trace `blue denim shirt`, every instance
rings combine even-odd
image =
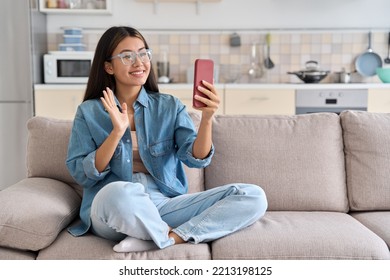
[[[211,158],[215,151],[213,146],[208,157],[204,159],[197,159],[193,157],[192,152],[193,143],[197,135],[194,125],[183,104],[176,98],[167,94],[148,92],[142,88],[134,105],[134,117],[140,156],[145,166],[156,182],[163,194],[172,197],[186,193],[188,189],[188,185],[182,163],[190,167],[200,168],[205,167],[211,162]],[[95,159],[96,151],[109,135],[113,127],[109,114],[105,110],[100,99],[86,100],[78,107],[73,124],[68,150],[66,165],[71,175],[83,188],[83,197],[80,212],[81,224],[69,229],[70,233],[76,236],[85,234],[90,229],[90,211],[92,202],[98,191],[110,182],[119,181],[132,181],[133,168],[132,163],[132,146],[130,129],[127,129],[119,143],[106,169],[100,173],[95,167]],[[116,100],[117,105],[120,109],[118,100]]]

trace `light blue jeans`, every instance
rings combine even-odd
[[[195,243],[211,241],[227,235],[252,224],[264,215],[268,206],[265,193],[260,187],[250,184],[231,184],[218,187],[202,192],[182,195],[172,198],[164,196],[159,190],[152,177],[141,173],[136,173],[133,182],[126,182],[120,181],[111,183],[100,190],[94,199],[91,208],[92,232],[101,237],[115,241],[120,241],[128,236],[144,240],[153,240],[159,248],[164,248],[174,244],[173,238],[168,238],[169,227],[172,227],[174,232],[187,242]]]

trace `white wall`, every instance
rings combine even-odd
[[[202,3],[197,14],[196,4],[190,3],[160,3],[156,13],[152,3],[141,3],[134,0],[113,0],[113,14],[100,16],[92,15],[48,15],[48,33],[60,32],[60,26],[78,26],[86,28],[92,28],[105,29],[110,26],[119,24],[130,25],[139,29],[223,29],[228,30],[251,29],[268,29],[272,30],[279,29],[331,29],[335,28],[346,29],[390,29],[390,0],[224,0],[214,3]]]

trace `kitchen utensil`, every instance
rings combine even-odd
[[[169,56],[168,51],[169,47],[166,45],[164,45],[160,47],[159,61],[158,59],[157,64],[158,83],[169,83],[170,81],[169,74],[170,76],[170,66],[168,58]]]
[[[230,46],[233,47],[237,47],[241,46],[241,40],[240,36],[236,33],[234,33],[230,35]]]
[[[359,55],[355,61],[355,67],[358,73],[363,76],[367,77],[374,76],[376,73],[376,69],[380,67],[382,67],[382,60],[380,56],[372,50],[371,45],[371,32],[369,32],[368,37],[369,45],[367,51],[360,55]]]
[[[239,64],[223,64],[225,65],[221,65],[221,73],[222,79],[224,83],[235,83],[240,80],[241,74],[241,65]]]
[[[377,74],[380,79],[383,83],[390,83],[390,68],[377,68],[376,71]]]
[[[343,69],[342,67],[342,71],[340,72],[335,72],[335,75],[336,73],[338,79],[337,80],[336,82],[341,83],[350,83],[351,79],[351,73],[347,72],[344,67]]]
[[[390,46],[390,33],[389,31],[388,40],[388,52],[387,56],[384,60],[384,61],[386,64],[390,64],[390,52],[389,54]]]
[[[250,68],[248,72],[250,79],[252,79],[259,78],[263,76],[263,70],[260,64],[259,63],[259,49],[257,44],[255,43],[253,43],[251,47],[251,64]]]
[[[164,62],[158,61],[157,63],[158,81],[160,83],[169,83],[170,81],[169,74],[170,70],[169,67],[169,62]]]
[[[271,36],[268,32],[268,34],[266,34],[266,38],[267,52],[267,56],[264,61],[264,64],[265,68],[270,69],[272,69],[274,66],[274,64],[270,57],[270,44]]]
[[[291,72],[287,72],[288,74],[292,74],[296,75],[296,76],[306,83],[317,83],[324,79],[330,72],[331,71],[327,71],[319,70],[318,62],[316,61],[310,60],[305,63],[305,65],[306,69],[304,70]]]
[[[351,74],[346,72],[342,72],[341,74],[340,72],[340,83],[350,83],[351,78]]]

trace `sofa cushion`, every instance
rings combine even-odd
[[[45,178],[27,178],[11,186],[0,192],[0,246],[34,251],[39,250],[50,245],[56,238],[59,233],[63,229],[77,216],[81,200],[75,191],[65,183],[56,180]]]
[[[67,183],[71,186],[82,196],[82,191],[80,186],[78,186],[70,174],[65,164],[69,139],[72,125],[72,121],[68,120],[60,120],[46,117],[36,116],[29,120],[28,125],[28,136],[27,163],[28,177],[42,177],[56,179]],[[186,165],[185,170],[189,184],[189,192],[195,192],[204,190],[204,173],[203,169],[188,168]],[[190,113],[196,127],[199,127],[200,117],[198,113]]]
[[[375,233],[384,240],[387,244],[390,249],[390,212],[388,211],[371,211],[369,212],[364,212],[350,213],[351,215]]]
[[[369,259],[390,259],[389,250],[384,241],[366,227],[347,214],[332,212],[283,212],[273,211],[268,213],[253,225],[236,233],[212,242],[212,258],[220,260],[239,259],[243,260],[256,259],[292,259],[296,260],[303,259],[319,259],[323,260],[330,259],[356,260]]]
[[[169,247],[162,250],[152,250],[143,252],[121,253],[117,253],[113,250],[113,246],[117,243],[89,234],[79,237],[74,237],[65,230],[59,235],[58,238],[51,246],[40,251],[37,260],[52,260],[56,259],[69,260],[76,260],[74,259],[85,260],[112,259],[119,260],[170,260],[174,259],[179,260],[193,259],[204,260],[209,260],[211,256],[210,248],[208,244],[199,244],[195,245],[191,244],[181,244]]]
[[[348,192],[349,201],[351,210],[365,211],[370,210],[390,210],[390,118],[390,114],[382,113],[374,113],[359,111],[345,111],[340,114],[344,137],[346,164],[346,169]]]
[[[37,256],[37,254],[36,252],[20,250],[2,247],[0,247],[0,260],[35,260]]]
[[[318,113],[316,114],[285,116],[216,116],[213,126],[213,139],[216,151],[212,163],[205,171],[205,186],[209,188],[230,183],[240,182],[257,184],[265,190],[269,204],[269,210],[293,210],[309,211],[314,210],[347,212],[348,208],[346,190],[342,133],[338,115],[331,113]]]

